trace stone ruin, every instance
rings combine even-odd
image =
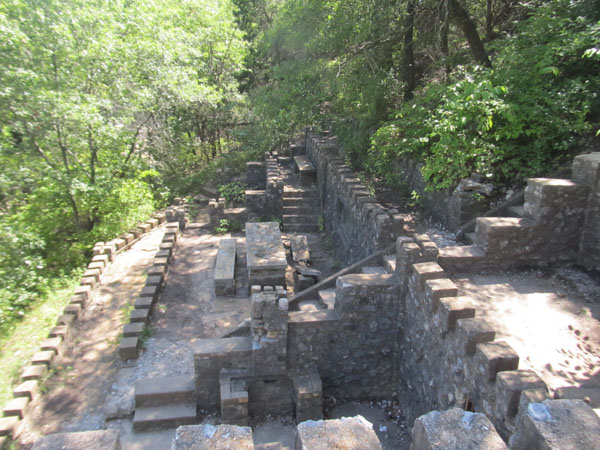
[[[283,157],[270,153],[263,163],[250,163],[245,207],[229,212],[221,200],[208,202],[213,224],[224,217],[253,218],[283,217],[283,233],[312,232],[315,198],[336,251],[350,265],[326,279],[316,275],[308,286],[295,290],[306,264],[291,275],[277,222],[246,223],[247,272],[250,308],[250,323],[226,337],[194,341],[194,379],[159,379],[136,388],[136,412],[133,421],[134,430],[142,431],[162,426],[178,426],[172,449],[253,448],[251,423],[272,416],[292,417],[296,424],[296,449],[376,449],[382,447],[370,423],[361,417],[323,420],[323,397],[333,396],[347,400],[398,398],[412,430],[412,449],[600,449],[600,418],[583,399],[550,399],[547,383],[533,370],[519,368],[520,356],[506,341],[496,340],[496,330],[479,316],[469,297],[460,294],[452,275],[499,268],[530,267],[576,263],[595,271],[600,269],[600,153],[576,156],[571,179],[529,179],[522,207],[516,209],[518,217],[478,217],[471,245],[439,248],[426,234],[407,235],[402,213],[383,207],[342,160],[334,137],[308,133]],[[120,448],[113,431],[48,435],[37,442],[34,449],[73,448],[98,448]],[[227,241],[217,256],[216,290],[229,295],[233,288],[236,247]],[[142,415],[144,408],[164,406],[158,398],[193,406],[184,414],[155,420]],[[286,188],[280,166],[290,164],[293,158],[297,162],[302,188]],[[185,222],[182,205],[167,210],[167,220],[177,225],[169,242],[174,243]],[[204,414],[217,414],[222,425],[199,424]],[[123,351],[124,360],[137,357],[137,342],[134,353]],[[148,300],[148,316],[156,299]]]

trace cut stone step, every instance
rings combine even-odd
[[[327,305],[328,309],[334,309],[335,304],[336,300],[336,293],[335,289],[325,289],[323,290],[319,290],[319,296],[322,302]]]
[[[292,215],[307,214],[314,213],[316,205],[309,205],[301,204],[303,205],[283,206],[283,214],[286,215]]]
[[[284,231],[289,232],[318,232],[319,230],[318,224],[306,224],[308,223],[300,224],[285,224],[284,222],[283,229]]]
[[[384,267],[376,266],[366,266],[362,267],[361,272],[364,274],[386,274],[388,273]]]
[[[307,202],[304,198],[299,197],[297,198],[283,198],[283,207],[296,206],[305,206]]]
[[[175,428],[182,425],[193,424],[197,422],[196,403],[186,403],[184,404],[173,404],[165,406],[155,406],[136,408],[133,420],[133,430],[137,432],[165,428]]]
[[[459,270],[463,270],[483,260],[485,254],[482,248],[473,244],[469,246],[456,246],[439,248],[438,263],[445,271]]]
[[[319,220],[319,215],[283,215],[282,218],[284,224],[302,224],[306,223],[313,224],[318,224]]]
[[[193,400],[195,389],[195,379],[193,375],[189,375],[140,379],[136,382],[135,389],[135,401],[136,407],[157,406],[175,403],[185,403]]]

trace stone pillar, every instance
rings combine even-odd
[[[288,307],[288,301],[283,295],[284,291],[280,289],[276,291],[266,286],[264,291],[252,294],[251,299],[252,303],[251,310],[252,354],[253,371],[255,375],[283,373],[286,369],[287,355]]]

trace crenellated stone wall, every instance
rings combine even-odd
[[[332,137],[323,137],[317,134],[307,133],[305,137],[306,153],[316,169],[318,186],[320,191],[321,205],[327,230],[332,237],[338,255],[349,263],[355,262],[390,244],[396,235],[402,231],[403,219],[395,210],[389,210],[383,207],[340,157],[336,139]]]

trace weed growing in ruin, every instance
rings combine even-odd
[[[325,220],[324,216],[320,215],[318,219],[318,228],[319,232],[324,232],[325,230]]]
[[[247,188],[246,184],[236,181],[235,181],[220,186],[218,189],[219,195],[225,199],[226,206],[229,207],[243,203],[245,199],[245,191]]]
[[[146,346],[148,339],[152,336],[154,329],[151,327],[147,325],[146,324],[143,328],[141,333],[139,337],[139,341],[142,348],[146,348]]]

